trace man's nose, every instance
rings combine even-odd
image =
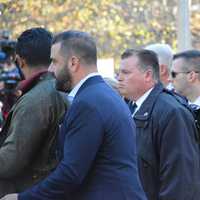
[[[118,73],[117,78],[118,81],[122,81],[123,79],[122,74],[120,73]]]

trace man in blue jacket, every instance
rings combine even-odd
[[[55,75],[57,79],[57,89],[68,92],[70,91],[69,96],[72,100],[72,104],[67,113],[59,135],[58,153],[60,162],[56,170],[42,182],[26,191],[17,195],[16,194],[5,197],[4,199],[35,200],[132,200],[142,200],[146,199],[139,180],[136,157],[135,130],[135,126],[132,120],[131,115],[126,105],[118,94],[109,87],[97,72],[96,61],[97,63],[97,55],[95,42],[87,33],[76,31],[68,31],[57,35],[53,41],[51,52],[51,56],[52,62],[49,68]]]
[[[154,52],[147,50],[141,50],[127,49],[122,55],[119,77],[119,89],[121,94],[132,101],[135,108],[132,114],[134,120],[136,124],[137,142],[138,165],[140,178],[145,192],[147,196],[148,200],[200,200],[200,178],[199,145],[196,139],[197,133],[194,118],[187,108],[178,102],[171,92],[163,88],[163,86],[159,81],[159,66],[157,57]]]

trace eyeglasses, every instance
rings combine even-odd
[[[171,71],[171,76],[172,78],[176,78],[177,75],[183,73],[181,74],[186,74],[191,72],[179,72]]]
[[[182,72],[177,72],[171,71],[171,76],[172,78],[176,78],[177,75],[182,73],[183,74],[187,74],[191,72],[192,71]],[[199,73],[199,71],[194,71],[195,73]]]

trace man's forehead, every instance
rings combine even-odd
[[[139,60],[137,56],[133,55],[133,56],[128,57],[121,60],[120,65],[122,67],[131,67],[138,66]]]
[[[173,59],[172,68],[178,68],[178,69],[182,67],[184,64],[185,63],[183,58],[178,58],[174,60]]]

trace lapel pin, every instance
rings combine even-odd
[[[148,116],[148,112],[146,112],[145,111],[144,116]]]

